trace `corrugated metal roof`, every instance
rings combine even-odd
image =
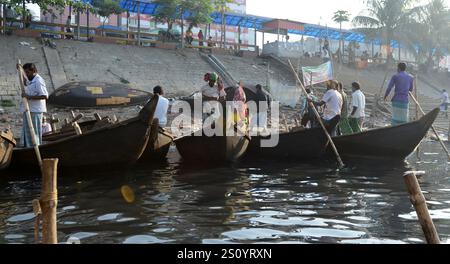
[[[240,26],[244,28],[255,28],[259,30],[263,29],[264,24],[274,20],[273,18],[242,14],[230,13],[225,13],[225,23],[229,26]],[[324,26],[309,24],[304,24],[304,31],[297,29],[292,29],[288,30],[288,34],[293,34],[302,35],[319,38],[338,40],[341,38],[341,34],[338,29],[325,27]],[[149,0],[139,0],[140,4],[140,11],[142,14],[155,15],[158,5]],[[345,41],[352,41],[362,43],[366,42],[365,35],[360,33],[346,30],[343,30],[342,37]],[[138,12],[137,0],[121,0],[120,4],[123,9],[136,13]],[[214,24],[222,24],[222,14],[218,12],[210,14]],[[368,43],[380,44],[382,41],[378,40],[369,40]],[[398,47],[398,42],[393,41],[392,45],[394,48]],[[91,4],[92,0],[80,0]],[[189,17],[188,12],[183,17]]]

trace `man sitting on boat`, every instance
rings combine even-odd
[[[202,98],[204,102],[203,107],[203,121],[207,117],[213,115],[215,113],[219,114],[219,108],[220,106],[219,101],[226,101],[226,93],[222,81],[216,73],[207,73],[204,77],[204,81],[208,83],[201,88]],[[215,117],[219,117],[216,114]]]
[[[32,122],[34,128],[35,134],[34,136],[36,140],[37,145],[42,145],[42,131],[43,115],[47,112],[46,101],[48,98],[48,92],[46,88],[46,84],[44,79],[38,74],[36,66],[32,63],[28,63],[23,66],[24,72],[25,92],[21,95],[28,100]],[[25,113],[23,119],[23,123],[21,139],[21,145],[24,147],[33,147],[31,132],[26,124],[26,118]],[[24,113],[24,108],[21,104],[20,111]]]
[[[394,96],[392,100],[392,126],[403,124],[409,122],[409,92],[412,92],[414,88],[414,80],[412,76],[406,73],[407,65],[404,63],[398,63],[398,73],[392,77],[385,95],[384,99],[386,102],[389,95],[394,87],[395,85],[395,92]]]
[[[330,132],[331,136],[337,136],[337,126],[341,118],[341,114],[343,103],[343,99],[340,93],[337,91],[338,87],[338,83],[335,81],[327,81],[327,91],[323,97],[321,102],[315,102],[315,106],[325,106],[323,117],[322,117],[325,124]]]
[[[253,131],[253,129],[262,130],[266,130],[267,128],[267,123],[269,107],[271,100],[270,95],[265,92],[262,88],[262,84],[258,84],[254,87],[256,88],[255,101],[257,105],[257,114],[252,116],[251,117],[250,127]]]
[[[163,98],[164,93],[163,89],[161,86],[157,86],[153,88],[153,93],[158,95],[159,97],[158,103],[156,109],[154,116],[154,118],[158,118],[160,127],[164,128],[165,127],[167,126],[167,115],[169,107],[169,100],[164,97]]]

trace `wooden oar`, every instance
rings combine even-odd
[[[326,135],[331,145],[340,167],[340,168],[344,168],[345,166],[335,145],[329,133],[321,119],[320,115],[312,102],[309,102],[310,107],[313,109],[315,115]],[[308,99],[311,99],[300,79],[293,66],[290,60],[288,60],[290,67],[299,84],[299,86]]]
[[[22,102],[24,109],[26,117],[26,122],[31,136],[33,147],[35,151],[38,163],[41,170],[42,172],[42,160],[39,148],[37,144],[37,141],[35,137],[35,132],[34,128],[32,124],[32,120],[29,106],[28,101],[26,97],[22,97]],[[24,75],[24,71],[20,60],[18,60],[18,68],[19,80],[22,92],[22,94],[25,94]]]
[[[450,153],[445,144],[441,138],[439,134],[435,128],[433,124],[431,127],[433,131],[437,137],[443,149],[446,153],[448,157],[449,162],[450,160]],[[420,104],[412,93],[413,92],[409,92],[410,95],[413,100],[418,107],[420,111],[424,116],[425,114],[425,113]]]

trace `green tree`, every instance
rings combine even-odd
[[[340,10],[339,10],[334,13],[333,20],[334,22],[339,23],[340,29],[340,30],[339,49],[341,54],[339,55],[342,55],[343,47],[345,45],[341,44],[343,43],[342,24],[350,21],[350,17],[351,15],[348,11]]]
[[[224,47],[225,47],[226,39],[225,32],[226,32],[225,13],[230,11],[228,4],[235,3],[237,2],[234,0],[213,0],[214,10],[221,13],[221,42],[222,42]]]
[[[448,27],[450,20],[450,13],[444,0],[430,0],[429,3],[424,5],[413,8],[409,26],[403,29],[404,40],[407,41],[409,49],[412,52],[416,55],[416,60],[421,63],[425,62],[427,69],[431,69],[439,60],[443,55],[443,51],[450,49],[450,28]]]
[[[372,36],[376,36],[384,40],[384,44],[391,48],[392,40],[399,40],[397,33],[408,23],[410,14],[410,4],[415,0],[366,0],[367,9],[363,11],[365,13],[357,16],[353,20],[354,25],[362,32],[370,32]],[[388,53],[388,64],[390,63],[391,57]]]
[[[95,13],[102,17],[102,26],[103,24],[102,30],[102,34],[103,34],[106,21],[112,14],[116,14],[116,15],[120,14],[124,11],[123,10],[120,5],[120,1],[118,0],[93,0],[92,3]]]

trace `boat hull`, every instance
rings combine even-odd
[[[236,161],[244,155],[249,145],[250,139],[245,136],[218,136],[208,137],[204,135],[202,136],[192,136],[192,135],[176,139],[176,146],[184,161],[196,161],[213,163],[230,162]]]
[[[96,167],[101,166],[111,168],[135,163],[140,157],[146,148],[151,130],[151,126],[158,99],[156,95],[144,108],[141,112],[138,117],[100,129],[91,131],[81,135],[71,136],[39,146],[40,153],[43,159],[50,158],[59,158],[59,167],[65,168],[84,167]],[[33,148],[18,148],[13,151],[11,166],[10,167],[14,169],[39,169],[35,153]]]
[[[279,160],[293,160],[297,161],[313,159],[323,156],[326,152],[327,146],[327,138],[321,128],[314,128],[301,131],[279,134],[279,142],[274,148],[266,148],[261,146],[262,140],[266,140],[269,138],[260,136],[256,137],[253,137],[245,158],[254,160],[259,159],[265,159],[267,158]]]
[[[14,147],[16,144],[12,133],[8,130],[4,132],[0,132],[0,170],[7,168],[10,164],[13,151]]]
[[[435,109],[421,119],[417,121],[397,126],[371,130],[360,133],[332,138],[339,152],[342,157],[352,157],[376,159],[396,160],[398,161],[406,159],[417,147],[426,135],[439,113],[439,109]],[[330,149],[328,153],[332,153]]]

